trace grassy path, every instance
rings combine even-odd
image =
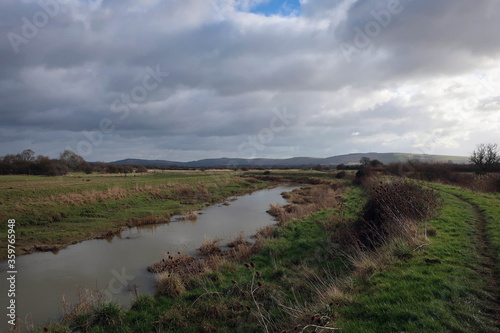
[[[488,312],[498,328],[500,329],[500,321],[499,282],[498,277],[495,273],[496,269],[496,262],[493,250],[486,233],[487,229],[487,223],[485,218],[478,207],[464,200],[465,202],[473,207],[476,216],[478,231],[479,252],[482,259],[481,264],[483,268],[483,273],[489,282],[488,285],[488,290],[494,298],[494,302],[491,303],[491,307]]]
[[[488,229],[494,230],[494,229],[498,228],[498,220],[494,219],[490,219],[491,224],[492,224],[490,229],[488,225],[488,220],[481,209],[478,205],[477,202],[482,200],[478,196],[471,193],[463,192],[458,195],[456,189],[452,188],[453,189],[440,189],[443,191],[455,197],[466,205],[470,206],[474,212],[478,232],[477,236],[478,242],[478,250],[482,269],[481,273],[488,282],[487,287],[487,291],[492,295],[493,301],[491,302],[487,312],[495,323],[497,328],[500,330],[500,299],[499,266],[498,268],[499,261],[495,251],[495,247],[490,240],[490,235],[488,235]]]
[[[345,332],[498,332],[497,308],[496,295],[498,291],[497,281],[494,277],[492,264],[497,260],[494,243],[491,242],[489,231],[498,227],[490,228],[490,220],[482,210],[478,211],[473,205],[456,196],[454,192],[449,193],[448,188],[438,186],[444,202],[440,215],[430,221],[430,225],[436,230],[436,234],[428,239],[429,246],[422,247],[418,251],[394,252],[395,261],[385,267],[381,267],[366,281],[356,281],[353,295],[355,302],[338,310],[337,325]]]

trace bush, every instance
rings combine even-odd
[[[422,220],[427,220],[433,215],[439,204],[438,196],[432,189],[426,188],[414,181],[404,180],[399,179],[389,183],[377,186],[372,192],[363,210],[362,218],[357,221],[354,226],[354,231],[357,239],[366,247],[374,247],[384,243],[389,239],[396,236],[408,239],[413,237],[416,233],[417,223]]]
[[[354,181],[353,179],[353,184],[362,186],[366,184],[368,180],[369,179],[373,177],[374,175],[373,169],[371,167],[363,166],[356,174]]]
[[[342,172],[337,173],[335,177],[338,179],[342,179],[346,177],[347,173],[344,171],[340,171]]]

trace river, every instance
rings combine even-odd
[[[154,262],[163,258],[165,252],[194,254],[206,237],[210,239],[223,238],[222,244],[226,244],[242,231],[248,237],[261,227],[273,223],[272,217],[265,213],[271,203],[286,204],[281,195],[282,191],[291,191],[292,186],[280,186],[275,188],[257,191],[251,194],[234,198],[229,206],[219,204],[202,209],[196,221],[176,221],[175,217],[170,224],[146,226],[124,230],[121,235],[107,240],[91,240],[70,246],[56,253],[35,253],[17,258],[16,312],[22,322],[37,324],[59,319],[63,313],[63,296],[67,303],[75,303],[80,295],[84,295],[86,290],[100,291],[107,300],[112,300],[127,307],[135,297],[135,293],[144,294],[154,294],[155,286],[155,276],[147,271],[146,267]],[[4,280],[1,284],[1,295],[7,295],[7,284]],[[6,261],[0,263],[2,276],[6,275]],[[5,329],[6,319],[0,327]]]

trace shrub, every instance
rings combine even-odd
[[[414,181],[398,179],[390,183],[378,185],[373,191],[363,210],[362,217],[354,224],[354,230],[356,237],[364,246],[371,247],[378,246],[394,236],[410,239],[415,235],[418,221],[423,220],[428,220],[434,213],[438,206],[439,202],[438,196],[432,189],[426,188]]]
[[[342,172],[337,173],[335,177],[338,179],[342,179],[346,177],[347,173],[344,171],[340,171]]]
[[[373,177],[374,175],[373,169],[370,167],[364,166],[359,170],[357,172],[355,178],[353,181],[353,184],[362,186],[366,185],[367,181]]]

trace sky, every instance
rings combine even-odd
[[[478,143],[500,143],[500,1],[496,0],[79,0],[1,0],[0,5],[0,156],[30,148],[38,154],[56,157],[65,149],[73,150],[89,161],[113,161],[126,158],[158,159],[184,161],[221,157],[250,158],[326,157],[355,152],[397,152],[469,156]]]

